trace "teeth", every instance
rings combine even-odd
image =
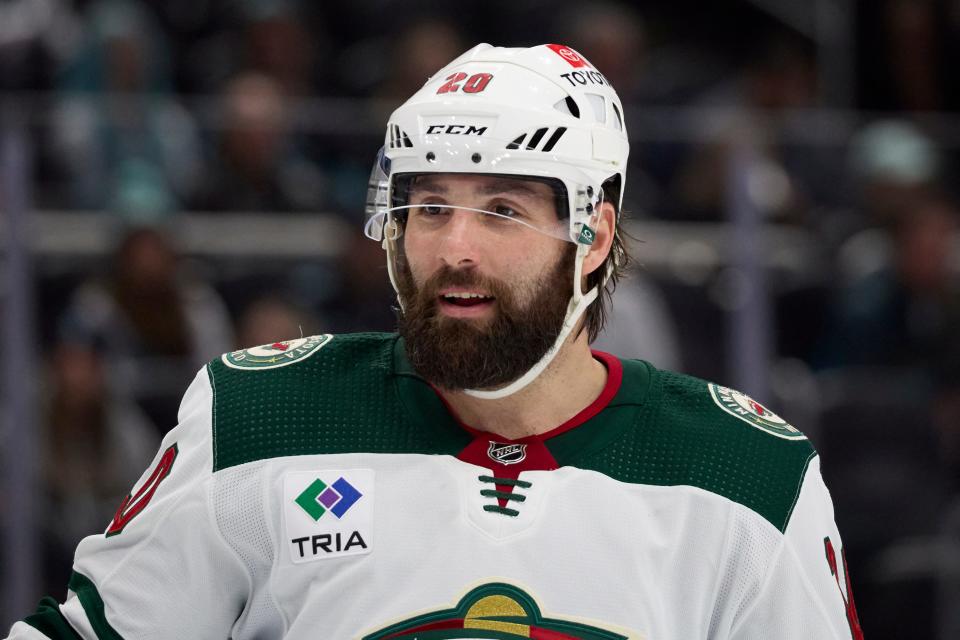
[[[448,293],[443,295],[443,297],[448,298],[470,299],[473,298],[488,298],[491,296],[488,296],[476,293],[460,292],[455,293]]]

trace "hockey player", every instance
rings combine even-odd
[[[755,401],[735,390],[589,349],[588,341],[602,326],[606,297],[624,264],[618,217],[628,149],[621,104],[604,76],[574,50],[557,44],[508,50],[482,44],[453,61],[392,115],[371,182],[366,231],[383,245],[400,307],[400,335],[320,335],[228,353],[199,372],[182,403],[178,424],[105,531],[80,543],[65,603],[44,599],[37,612],[13,626],[12,638],[373,639],[481,638],[600,639],[861,639],[839,535],[815,451],[802,433]]]

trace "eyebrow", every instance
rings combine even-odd
[[[486,183],[477,190],[480,195],[490,195],[506,193],[522,196],[539,198],[545,195],[519,180],[504,178]],[[410,192],[426,191],[442,195],[449,193],[449,188],[445,185],[429,178],[415,179],[410,188]]]

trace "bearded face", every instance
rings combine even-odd
[[[399,330],[405,341],[406,355],[416,371],[435,386],[448,390],[475,389],[494,389],[505,385],[520,377],[544,356],[559,335],[571,295],[576,247],[571,246],[558,261],[532,276],[520,276],[507,281],[482,275],[473,267],[457,269],[444,265],[423,282],[416,282],[408,264],[401,254],[398,260],[398,285],[405,308],[399,318]],[[441,292],[452,287],[464,287],[483,291],[493,298],[493,314],[484,318],[459,318],[446,315],[441,311]]]

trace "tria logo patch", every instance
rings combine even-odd
[[[500,443],[493,441],[489,441],[489,446],[487,452],[488,457],[492,460],[501,464],[506,465],[516,464],[522,462],[526,457],[527,444],[512,444]]]
[[[567,617],[560,619],[544,616],[535,600],[520,588],[506,583],[491,583],[472,589],[453,607],[416,616],[364,636],[362,640],[418,640],[424,638],[457,639],[495,638],[504,640],[537,638],[563,640],[643,640],[641,635],[619,630],[615,631],[585,622],[579,622]]]
[[[289,365],[303,360],[311,356],[333,339],[333,335],[325,334],[285,341],[281,341],[224,354],[221,359],[226,366],[236,369],[255,370],[273,369]]]
[[[374,471],[369,469],[288,472],[283,478],[284,532],[292,562],[299,563],[334,557],[363,554],[371,551],[373,542],[373,507]]]
[[[717,405],[726,412],[753,426],[783,439],[794,440],[806,439],[805,435],[776,414],[748,396],[738,391],[708,382],[708,387],[711,397]]]
[[[362,496],[360,492],[341,476],[332,485],[328,486],[319,478],[315,479],[313,483],[298,496],[295,501],[309,515],[317,522],[328,510],[340,520],[346,513]]]

